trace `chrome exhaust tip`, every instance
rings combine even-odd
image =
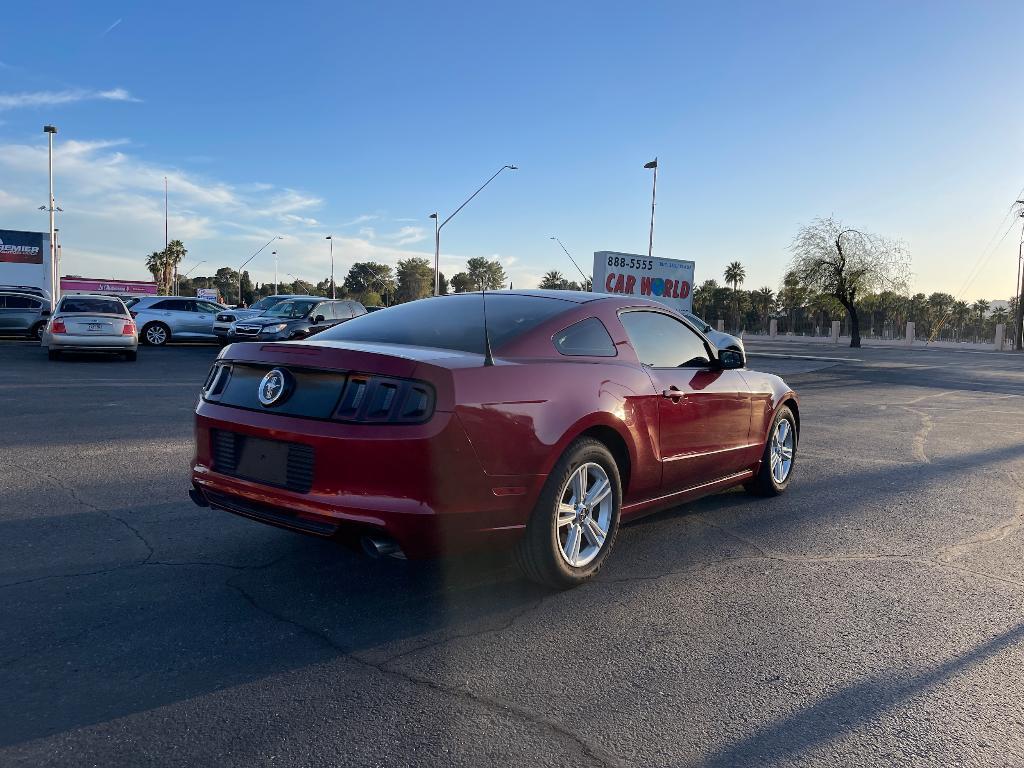
[[[387,556],[405,559],[404,554],[398,544],[392,539],[388,537],[378,536],[363,536],[360,541],[364,553],[370,557],[376,559]]]

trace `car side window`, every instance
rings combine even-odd
[[[332,304],[329,302],[325,302],[314,307],[309,314],[309,318],[314,321],[317,316],[321,315],[327,320],[334,320],[334,310]]]
[[[617,354],[614,344],[603,323],[598,318],[592,317],[576,323],[556,333],[553,338],[554,345],[560,354],[568,356],[588,356],[613,357]]]
[[[627,311],[619,316],[641,364],[655,368],[706,367],[711,364],[710,355],[702,339],[691,329],[683,323],[666,314],[650,311]]]
[[[11,309],[27,309],[33,307],[33,302],[26,297],[18,296],[6,296],[6,308]],[[37,304],[35,308],[39,308]]]
[[[218,313],[222,310],[220,307],[211,303],[203,301],[196,301],[200,311],[208,313]]]

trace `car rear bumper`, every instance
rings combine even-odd
[[[320,536],[382,534],[392,537],[408,557],[427,557],[481,546],[513,543],[521,535],[543,482],[543,476],[489,476],[483,471],[458,419],[448,413],[436,413],[429,423],[418,425],[361,426],[282,416],[201,402],[196,415],[196,453],[191,475],[194,488],[213,507],[276,526]],[[301,493],[219,471],[212,446],[211,429],[311,446],[315,455],[310,491]]]
[[[47,345],[50,350],[69,350],[123,352],[137,350],[138,340],[136,336],[121,335],[113,336],[97,336],[62,334],[50,334],[47,338]]]

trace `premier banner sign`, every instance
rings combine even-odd
[[[594,292],[639,296],[655,300],[680,311],[692,311],[692,292],[695,263],[690,261],[607,251],[594,252],[593,285]]]
[[[5,263],[34,264],[44,264],[44,233],[6,230],[0,230],[0,262]]]

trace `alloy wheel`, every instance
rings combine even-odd
[[[167,340],[167,334],[163,327],[157,325],[153,325],[146,329],[146,338],[149,343],[157,346],[164,344]]]
[[[770,454],[771,470],[773,478],[777,484],[781,485],[788,477],[792,467],[794,452],[794,432],[790,423],[787,419],[780,419],[774,431],[771,442]]]
[[[557,526],[560,553],[565,562],[572,567],[583,567],[593,561],[604,547],[612,520],[614,500],[611,483],[605,470],[600,464],[589,462],[578,466],[570,476],[558,497]]]

